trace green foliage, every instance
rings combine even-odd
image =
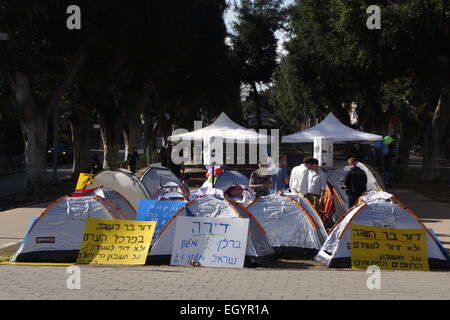
[[[320,1],[304,0],[298,2],[290,8],[290,39],[285,46],[289,54],[281,60],[281,66],[277,73],[272,91],[272,97],[278,108],[279,115],[290,125],[298,127],[304,118],[315,119],[332,110],[343,122],[348,121],[348,105],[354,101],[358,106],[357,111],[362,128],[381,130],[392,114],[415,117],[424,112],[430,113],[434,110],[442,86],[449,80],[448,65],[439,62],[439,56],[449,56],[448,44],[449,8],[448,1],[440,0],[381,1],[377,3],[381,9],[381,30],[369,30],[365,24],[369,16],[365,10],[374,3],[368,0],[342,0]]]
[[[235,65],[242,81],[247,84],[258,83],[267,83],[271,81],[273,73],[277,65],[277,40],[274,33],[281,27],[282,19],[280,10],[282,2],[281,0],[242,0],[240,5],[237,9],[237,21],[233,26],[235,34],[231,35],[231,39],[233,50],[232,54]]]

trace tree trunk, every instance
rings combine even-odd
[[[431,126],[432,128],[431,122],[431,118],[430,120],[428,116],[427,119],[424,120],[425,126],[423,137],[422,158],[422,174],[421,179],[427,181],[432,181],[433,179],[432,172],[433,167],[431,164]]]
[[[137,148],[138,136],[140,127],[140,114],[138,113],[135,113],[128,115],[124,122],[123,132],[124,136],[125,153],[124,160],[127,160],[129,152],[131,147],[133,147]]]
[[[20,71],[15,71],[15,78],[11,81],[16,98],[16,102],[22,114],[21,123],[25,147],[25,166],[26,170],[24,191],[29,195],[38,195],[43,193],[48,189],[47,164],[47,115],[45,111],[38,108],[33,98],[29,81],[28,76],[24,73]]]
[[[448,84],[446,87],[442,88],[439,100],[430,121],[425,136],[425,141],[423,159],[423,179],[429,181],[439,180],[440,176],[439,167],[439,160],[442,156],[443,146],[446,132],[450,117],[450,87]]]
[[[400,138],[398,146],[399,146],[398,153],[398,162],[399,166],[400,174],[407,174],[409,171],[409,158],[414,136],[417,131],[417,127],[416,123],[413,118],[406,113],[401,115],[401,131]]]
[[[142,121],[144,136],[144,151],[147,157],[147,164],[149,165],[152,163],[153,145],[152,141],[153,137],[153,129],[152,131],[153,123],[152,124],[151,119],[150,115],[146,112],[143,112],[141,116],[142,117]]]
[[[57,105],[56,104],[53,110],[54,111],[53,118],[53,175],[52,177],[53,183],[57,183],[58,181],[57,173],[58,169],[58,138],[59,118],[59,109]]]
[[[73,163],[72,174],[73,178],[77,178],[79,175],[79,173],[89,173],[90,171],[91,158],[90,155],[90,137],[92,126],[92,120],[91,111],[87,110],[83,108],[76,109],[78,110],[73,110],[70,122],[72,134],[73,152]]]
[[[257,129],[261,129],[262,128],[261,115],[261,106],[260,99],[256,84],[255,82],[252,82],[251,87],[252,85],[253,97],[254,100],[256,111]]]
[[[112,117],[109,113],[108,115],[100,113],[99,115],[100,129],[102,138],[104,153],[103,168],[114,168],[119,160],[119,139],[121,128],[121,122],[118,118]]]
[[[25,106],[24,113],[21,123],[24,138],[25,148],[25,165],[26,169],[25,182],[25,193],[29,195],[38,195],[43,193],[48,190],[47,163],[47,119],[46,115],[42,115],[33,103]]]
[[[48,103],[38,107],[33,97],[33,93],[30,84],[28,75],[20,69],[9,72],[11,87],[15,94],[15,99],[16,105],[22,115],[21,124],[25,146],[25,167],[26,171],[25,184],[25,192],[30,195],[33,194],[42,194],[48,189],[47,164],[47,119],[48,111],[58,107],[62,97],[72,84],[78,72],[86,59],[87,54],[86,47],[82,46],[76,53],[65,74],[62,79],[50,93]]]
[[[433,166],[433,171],[436,179],[440,180],[439,160],[444,157],[443,154],[444,149],[443,148],[446,133],[450,115],[450,85],[442,89],[438,104],[433,115],[432,122],[432,155],[431,157]]]

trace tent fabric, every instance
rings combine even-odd
[[[159,190],[152,196],[152,200],[164,200],[183,201],[187,201],[188,199],[185,195],[184,191],[181,186],[178,185],[174,183],[169,183],[159,188]]]
[[[285,136],[282,137],[282,143],[313,143],[315,137],[328,137],[333,138],[333,143],[358,142],[374,142],[383,140],[382,136],[372,134],[356,130],[344,125],[330,112],[323,121],[316,125],[306,130]]]
[[[135,220],[136,214],[133,208],[126,202],[122,196],[115,191],[106,189],[99,188],[92,192],[89,196],[77,197],[63,197],[57,200],[47,207],[41,215],[32,225],[18,250],[11,261],[18,262],[76,262],[83,238],[85,223],[87,218],[125,220]]]
[[[215,184],[214,183],[214,187],[221,190],[225,192],[226,191],[231,187],[235,185],[242,185],[246,187],[250,186],[249,185],[249,178],[243,174],[238,172],[239,171],[225,171],[219,176],[218,177]]]
[[[174,183],[178,185],[183,191],[185,197],[188,198],[189,196],[189,190],[187,186],[172,172],[167,168],[163,166],[150,166],[144,173],[141,177],[140,180],[145,187],[147,191],[152,199],[156,193],[160,191],[161,187],[166,185],[169,183]]]
[[[262,197],[250,204],[247,208],[252,215],[256,218],[266,231],[269,239],[276,253],[278,258],[293,259],[312,259],[316,255],[327,238],[327,234],[320,218],[307,200],[298,195],[294,194],[289,195],[280,193],[276,193],[268,196]]]
[[[330,189],[330,193],[334,193],[338,202],[344,209],[345,212],[348,207],[348,203],[349,199],[344,188],[344,179],[348,169],[347,165],[343,163],[328,173],[328,182]],[[368,165],[358,161],[357,166],[360,168],[366,173],[367,179],[367,193],[373,192],[382,191],[384,188],[381,177],[379,175],[373,168]]]
[[[351,224],[377,227],[408,229],[425,229],[427,232],[427,251],[430,269],[438,269],[450,267],[449,263],[439,248],[434,238],[424,225],[415,215],[394,197],[386,199],[384,191],[370,194],[371,201],[368,203],[364,202],[348,211],[336,224],[330,232],[330,234],[317,255],[314,259],[315,260],[329,267],[342,268],[351,268],[350,243]],[[367,198],[363,196],[361,199]]]
[[[168,139],[172,141],[177,141],[183,139],[185,140],[202,141],[212,137],[220,137],[224,140],[234,140],[239,143],[258,143],[259,139],[270,142],[269,136],[258,133],[252,129],[248,129],[233,122],[223,111],[216,120],[209,126],[187,133],[170,136]]]
[[[114,169],[110,170],[105,170],[100,172],[94,176],[92,184],[88,187],[98,187],[102,186],[106,188],[111,189],[116,191],[125,197],[130,203],[135,211],[137,210],[139,203],[140,199],[150,199],[150,196],[146,189],[139,179],[130,172],[130,171],[123,169]]]
[[[249,218],[249,228],[247,245],[244,266],[250,267],[265,266],[270,265],[274,259],[274,252],[263,228],[251,214],[243,207],[233,200],[220,198],[215,196],[207,196],[209,197],[198,198],[189,202],[174,215],[161,230],[150,251],[147,260],[147,264],[169,264],[170,262],[175,232],[175,221],[177,216],[190,216],[214,218]]]

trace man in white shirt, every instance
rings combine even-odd
[[[319,212],[323,203],[323,198],[327,183],[327,174],[319,168],[319,163],[317,159],[313,159],[313,162],[311,166],[311,169],[308,176],[308,190],[307,197],[313,205],[317,212]]]
[[[309,171],[314,159],[311,157],[309,157],[304,159],[302,164],[293,168],[291,172],[289,183],[289,187],[295,192],[300,193],[306,196],[308,192],[308,179]]]

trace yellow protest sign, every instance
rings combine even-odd
[[[374,227],[353,224],[351,227],[350,246],[352,268],[365,269],[372,265],[376,265],[385,270],[415,270],[428,271],[429,267],[427,254],[426,239],[426,231],[423,229],[402,229]]]
[[[85,189],[87,185],[92,183],[93,174],[84,173],[80,173],[79,176],[79,178],[77,182],[76,189],[77,190]]]
[[[156,225],[156,221],[137,221],[121,220],[99,219],[92,219],[88,218],[86,221],[83,239],[78,258],[77,263],[82,264],[116,264],[139,265],[145,264],[151,241]]]

